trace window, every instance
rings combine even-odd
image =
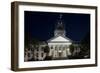
[[[44,55],[44,53],[41,53],[41,57],[45,56]]]
[[[31,51],[33,51],[33,48],[31,48]]]
[[[26,52],[25,55],[26,57]]]
[[[30,48],[27,49],[30,50]]]
[[[53,49],[53,46],[51,46],[51,49]]]
[[[28,53],[28,57],[30,57],[30,53]]]
[[[39,48],[37,48],[37,51],[39,51]]]
[[[36,57],[38,57],[38,53],[36,53]]]

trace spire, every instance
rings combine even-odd
[[[60,14],[57,22],[54,35],[57,36],[62,35],[60,36],[65,36],[65,32],[66,34],[64,26],[62,19],[62,16],[64,15]]]
[[[60,13],[59,19],[61,20],[63,15],[61,14]]]
[[[64,29],[64,25],[62,21],[62,16],[64,15],[60,14],[59,17],[58,23],[57,24],[57,28],[55,29],[62,30]]]
[[[58,19],[58,23],[61,23],[62,21],[62,16],[64,15],[60,14]]]

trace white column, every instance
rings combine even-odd
[[[57,48],[58,48],[58,59],[59,57],[59,44]]]
[[[68,48],[66,44],[65,46],[66,54],[66,58],[68,55],[68,51],[67,50]]]
[[[57,57],[59,57],[59,51],[58,53],[59,49],[59,46],[57,44]]]
[[[65,57],[65,49],[63,45],[62,48],[62,57]]]
[[[40,45],[38,49],[39,50],[38,53],[38,58],[40,61],[41,57]]]
[[[54,45],[52,46],[53,48],[53,52],[52,50],[53,54],[53,59],[55,56],[55,52]]]
[[[49,55],[50,57],[52,54],[52,52],[51,45],[48,47],[50,48]]]
[[[72,55],[71,54],[70,50],[69,45],[67,51],[68,49],[68,55]]]
[[[55,44],[54,47],[55,57],[57,57],[56,46]]]

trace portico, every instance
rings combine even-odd
[[[70,40],[68,40],[61,36],[57,36],[59,37],[56,37],[48,41],[48,44],[50,49],[49,56],[52,56],[53,59],[60,58],[66,58],[70,55],[71,55],[69,46],[72,44]]]

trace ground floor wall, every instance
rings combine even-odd
[[[69,54],[70,56],[71,54],[69,46],[71,45],[65,44],[66,45],[62,44],[55,44],[55,43],[51,45],[49,43],[49,47],[50,49],[49,56],[50,56],[54,59],[59,58],[68,58]]]

